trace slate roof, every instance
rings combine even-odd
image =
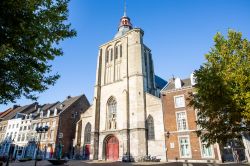
[[[155,76],[155,81],[156,87],[157,89],[161,89],[164,88],[165,85],[166,87],[167,81],[156,75]]]
[[[55,107],[57,110],[57,114],[59,114],[59,113],[64,111],[65,110],[71,105],[84,95],[80,95],[80,96],[73,97],[69,97],[65,100],[62,102],[57,102],[50,104],[44,104],[41,108],[41,109],[43,112],[43,116],[46,117],[47,117],[48,112],[50,109],[50,115],[51,117],[54,113]],[[35,115],[34,119],[38,119],[40,118],[40,114],[35,114]]]
[[[169,81],[170,82],[166,85],[168,86],[163,87],[165,88],[161,90],[163,91],[166,91],[175,89],[175,84],[174,80],[173,80]],[[191,82],[190,78],[185,78],[187,79],[183,79],[181,80],[182,84],[182,88],[185,87],[191,86]]]
[[[5,116],[4,115],[4,120],[9,120],[15,117],[17,113],[23,113],[28,110],[31,109],[32,109],[33,106],[34,108],[37,103],[36,102],[28,105],[27,105],[19,107],[18,107],[10,112],[10,113]]]
[[[81,96],[72,97],[68,98],[62,102],[63,106],[62,111],[66,109],[72,104],[76,101],[83,96],[85,95],[79,95]]]
[[[13,111],[13,108],[10,108],[6,110],[2,112],[1,111],[0,118],[3,118],[12,111]]]
[[[16,109],[10,108],[0,114],[0,118],[4,118],[1,120],[6,121],[4,120],[9,120],[15,117],[17,113],[21,113],[29,115],[29,114],[33,113],[34,119],[36,119],[40,118],[40,114],[37,113],[38,108],[40,108],[44,111],[43,114],[46,118],[49,109],[50,111],[50,116],[54,114],[54,111],[56,107],[57,109],[57,114],[67,109],[68,108],[75,102],[80,98],[84,96],[85,95],[82,95],[74,97],[69,97],[65,100],[62,102],[58,102],[46,104],[39,106],[37,102],[27,105],[15,108]]]
[[[59,107],[60,102],[57,102],[53,103],[45,104],[40,107],[41,111],[43,111],[43,114],[46,118],[48,110],[50,110],[50,115],[52,115],[54,113],[54,109],[58,107]],[[40,118],[40,114],[37,114],[37,111],[34,116],[34,119],[39,119]]]

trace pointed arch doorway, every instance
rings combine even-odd
[[[114,161],[118,160],[119,156],[119,142],[117,138],[115,136],[111,135],[111,136],[106,137],[105,146],[105,152],[106,160],[113,161]]]

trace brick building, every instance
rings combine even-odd
[[[73,146],[72,146],[75,134],[76,123],[80,118],[80,114],[84,112],[89,106],[89,103],[85,95],[79,95],[81,96],[72,97],[68,96],[67,99],[62,102],[58,102],[50,104],[46,104],[41,107],[37,109],[37,111],[34,115],[34,119],[32,120],[31,129],[31,138],[26,149],[27,153],[24,153],[31,157],[35,157],[36,150],[34,142],[40,136],[35,132],[36,127],[41,126],[49,126],[49,129],[47,133],[42,133],[39,147],[40,151],[38,153],[40,157],[45,158],[51,158],[56,157],[57,153],[57,148],[60,142],[63,146],[62,151],[63,156],[71,157],[73,150]]]
[[[30,157],[35,158],[36,154],[42,158],[49,158],[56,157],[57,146],[60,142],[63,146],[62,151],[62,155],[70,157],[73,151],[73,146],[72,146],[75,134],[76,123],[80,118],[80,114],[84,112],[89,107],[89,103],[85,95],[79,95],[81,96],[72,97],[68,96],[63,102],[57,102],[50,104],[38,105],[38,103],[34,103],[29,105],[24,106],[6,110],[8,113],[1,113],[2,118],[0,124],[0,135],[2,139],[0,146],[0,156],[7,155],[9,151],[10,144],[14,144],[15,148],[13,153],[13,157],[18,158],[26,157]],[[37,142],[40,136],[36,131],[36,127],[40,127],[41,126],[48,126],[49,128],[48,132],[42,133],[39,146],[39,153],[37,150]]]
[[[195,132],[197,129],[196,121],[197,115],[196,117],[197,110],[189,106],[188,107],[188,102],[189,94],[194,92],[194,85],[195,81],[191,73],[191,77],[186,79],[175,78],[171,79],[167,85],[163,88],[161,92],[163,109],[164,121],[165,132],[166,148],[166,154],[168,161],[182,161],[205,162],[221,162],[220,152],[218,144],[213,145],[206,147],[207,143],[201,142],[201,139],[197,136]]]

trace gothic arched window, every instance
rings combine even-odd
[[[149,115],[146,122],[147,134],[148,140],[154,140],[155,138],[154,123],[153,117],[150,115]]]
[[[122,57],[122,45],[120,45],[120,57]]]
[[[106,52],[106,63],[110,62],[109,61],[109,58],[108,49]]]
[[[116,125],[117,109],[117,104],[116,100],[112,97],[108,100],[108,119],[107,117],[108,121],[107,128],[110,129],[116,129]]]
[[[84,144],[90,144],[91,140],[91,124],[88,122],[85,127],[84,136]]]

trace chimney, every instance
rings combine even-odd
[[[60,109],[62,110],[64,106],[63,104],[60,104]]]
[[[13,109],[15,109],[21,106],[19,105],[13,105]]]
[[[175,82],[175,89],[178,89],[182,87],[182,83],[181,79],[177,77],[174,82]]]
[[[67,95],[67,99],[70,99],[71,98],[70,94],[68,97]]]
[[[191,85],[194,86],[196,83],[196,77],[194,76],[194,72],[192,72],[190,76]]]
[[[175,81],[175,77],[176,76],[172,75],[172,79],[171,77],[168,82],[174,82]]]
[[[35,101],[35,110],[37,110],[39,106],[37,101],[36,103]]]

